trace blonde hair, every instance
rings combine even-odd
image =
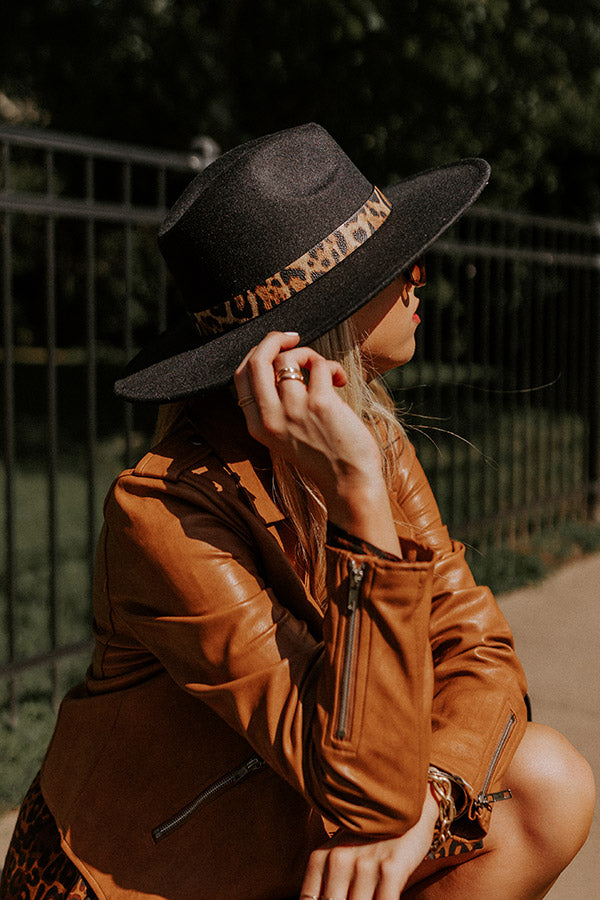
[[[366,375],[359,346],[350,321],[346,319],[310,345],[324,357],[339,362],[344,368],[347,378],[347,384],[338,390],[355,414],[370,427],[379,445],[383,474],[389,484],[394,468],[394,463],[401,448],[404,431],[396,415],[393,400],[381,380],[369,381]],[[306,573],[306,584],[319,603],[325,603],[325,548],[327,525],[327,511],[318,488],[294,466],[272,452],[274,498],[287,518],[297,537],[297,556]],[[161,440],[187,410],[188,401],[183,401],[162,405],[159,410],[154,437],[155,443]]]
[[[312,347],[325,358],[335,360],[343,366],[347,377],[347,384],[338,391],[357,416],[371,428],[379,445],[384,476],[389,484],[394,468],[394,462],[399,451],[398,439],[403,437],[404,432],[396,416],[393,400],[380,379],[371,382],[367,379],[359,346],[350,321],[346,320],[312,343]],[[325,548],[327,525],[327,511],[318,488],[297,469],[282,458],[272,454],[275,498],[297,535],[297,553],[305,569],[307,583],[314,597],[321,603],[325,602],[326,571],[325,564]]]

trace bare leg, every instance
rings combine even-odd
[[[426,862],[417,871],[421,880],[402,894],[411,900],[463,900],[466,896],[488,900],[537,900],[544,897],[556,879],[572,860],[586,840],[591,824],[595,799],[593,775],[588,764],[564,737],[546,726],[530,724],[503,781],[513,792],[513,800],[499,803],[494,807],[489,833],[485,843],[487,852],[445,868]]]

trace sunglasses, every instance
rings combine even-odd
[[[403,276],[407,282],[416,288],[424,286],[426,283],[426,272],[424,258],[420,257],[412,263],[409,267],[402,271]]]

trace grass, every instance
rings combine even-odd
[[[50,532],[48,481],[44,460],[20,462],[13,479],[16,556],[15,577],[14,659],[20,660],[51,649],[53,626],[59,646],[89,638],[91,618],[89,543],[89,516],[95,515],[94,530],[99,531],[102,499],[112,479],[122,466],[123,444],[115,439],[102,443],[97,458],[97,483],[93,514],[90,508],[87,473],[73,464],[78,455],[66,453],[62,456],[56,477],[56,508],[54,536],[57,563],[54,577],[49,566]],[[87,653],[59,661],[54,674],[51,666],[43,666],[25,671],[13,682],[14,695],[17,699],[18,717],[15,724],[11,712],[11,687],[6,680],[0,680],[0,811],[16,806],[39,767],[54,726],[53,696],[60,696],[81,679],[89,662]],[[8,620],[7,597],[6,548],[0,548],[0,623]],[[8,627],[0,630],[0,666],[9,660]],[[5,506],[6,496],[0,496],[0,504]],[[2,491],[6,489],[2,470]],[[53,596],[55,600],[55,614],[52,610]]]
[[[473,550],[467,555],[474,576],[478,583],[489,585],[496,594],[511,591],[540,581],[560,566],[594,552],[600,551],[600,524],[574,521],[565,521],[550,529],[546,529],[526,540],[522,540],[517,546],[494,548],[484,555]]]

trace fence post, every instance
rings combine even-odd
[[[590,336],[591,342],[590,365],[589,400],[589,461],[588,484],[588,514],[591,521],[600,523],[600,254],[597,258],[597,267],[590,269],[590,289],[589,293],[590,313]],[[598,235],[600,239],[600,220],[596,225]]]

